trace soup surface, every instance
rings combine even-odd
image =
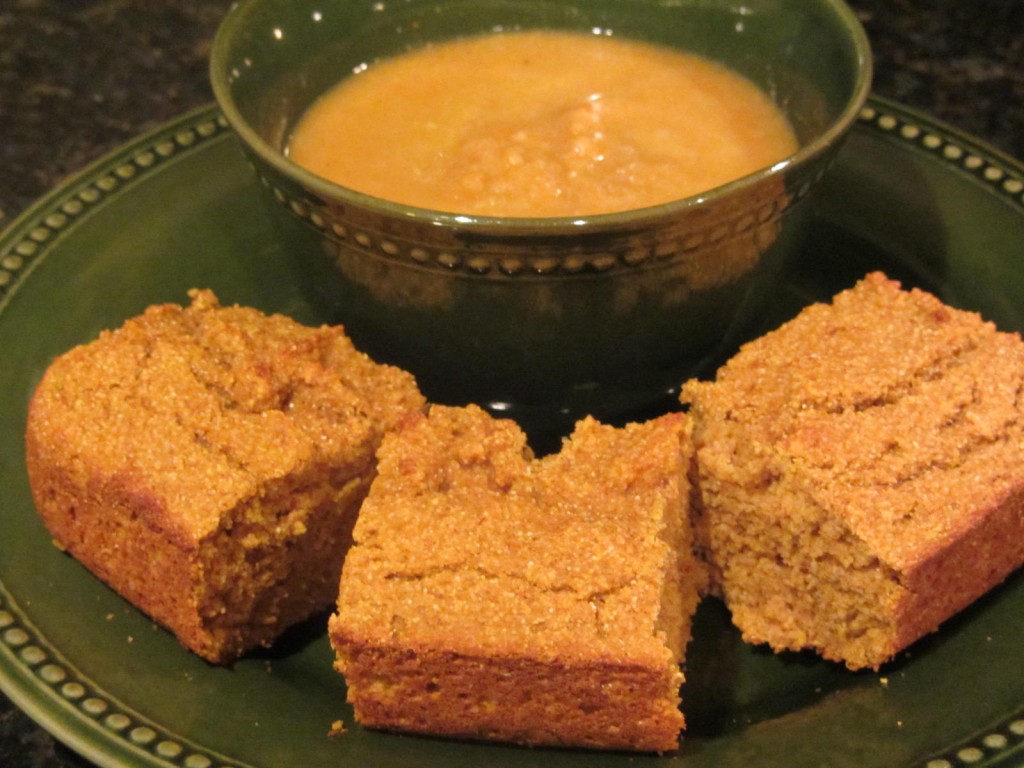
[[[405,204],[463,214],[523,217],[580,216],[635,209],[699,193],[780,161],[796,149],[797,142],[785,117],[759,88],[725,67],[683,52],[614,37],[565,32],[533,31],[489,34],[431,46],[379,62],[344,80],[309,109],[292,135],[288,150],[292,160],[321,176],[361,192]]]

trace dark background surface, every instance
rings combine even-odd
[[[207,60],[215,28],[228,8],[229,0],[0,0],[0,229],[67,176],[148,129],[212,100],[207,78]],[[1024,159],[1024,0],[856,0],[851,3],[872,39],[876,65],[874,93],[902,102],[972,134],[1014,158]],[[62,746],[17,709],[0,692],[0,768],[84,768],[90,764]]]

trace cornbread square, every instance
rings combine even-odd
[[[520,743],[654,751],[675,749],[684,720],[680,708],[681,663],[704,572],[692,555],[688,515],[689,421],[683,413],[617,429],[585,418],[557,454],[534,460],[521,431],[512,421],[495,419],[476,407],[452,408],[432,405],[428,416],[414,416],[384,440],[379,452],[380,472],[363,507],[342,575],[337,613],[329,621],[329,633],[357,720],[368,727]]]
[[[425,403],[411,375],[375,363],[355,349],[340,327],[307,328],[281,315],[268,316],[249,308],[221,307],[210,291],[193,291],[191,306],[160,305],[58,358],[47,370],[31,401],[26,433],[27,468],[35,503],[56,543],[156,621],[173,631],[184,645],[211,662],[228,662],[252,647],[270,644],[287,627],[334,605],[343,557],[357,510],[375,473],[375,451],[383,434],[408,413],[421,410]]]
[[[681,396],[693,418],[701,500],[694,524],[712,570],[712,578],[746,639],[781,650],[810,648],[853,669],[878,667],[997,584],[1024,562],[1024,347],[1018,334],[1002,333],[973,313],[952,309],[922,290],[909,290],[875,272],[829,303],[810,306],[789,323],[744,347],[717,374],[715,382],[688,382]]]

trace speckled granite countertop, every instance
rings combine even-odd
[[[228,7],[229,0],[4,0],[0,5],[0,229],[63,178],[144,131],[212,99],[207,80],[207,59],[214,30]],[[1024,158],[1024,0],[852,0],[872,40],[876,61],[875,92],[926,112],[980,138],[1013,157]],[[63,747],[0,694],[0,765],[4,768],[83,768],[91,764]]]

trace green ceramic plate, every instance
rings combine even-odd
[[[0,237],[0,518],[0,684],[9,696],[58,737],[102,766],[154,766],[186,768],[328,766],[612,766],[683,763],[689,768],[732,766],[916,766],[923,768],[1024,765],[1024,572],[1017,575],[878,673],[850,673],[805,654],[774,655],[742,644],[719,603],[706,601],[698,616],[684,696],[691,728],[679,754],[660,757],[519,748],[375,733],[354,726],[320,621],[297,629],[274,650],[226,669],[207,666],[54,548],[32,508],[23,465],[22,435],[29,393],[53,356],[157,302],[183,301],[190,286],[211,286],[224,300],[287,313],[306,323],[320,319],[293,287],[258,190],[233,138],[215,112],[204,109],[139,140],[84,172],[38,203]],[[827,182],[810,237],[766,326],[780,322],[811,300],[828,297],[874,268],[936,292],[953,305],[978,310],[1007,330],[1024,330],[1024,166],[961,134],[887,102],[870,101]],[[333,720],[347,724],[347,734],[327,736]]]

